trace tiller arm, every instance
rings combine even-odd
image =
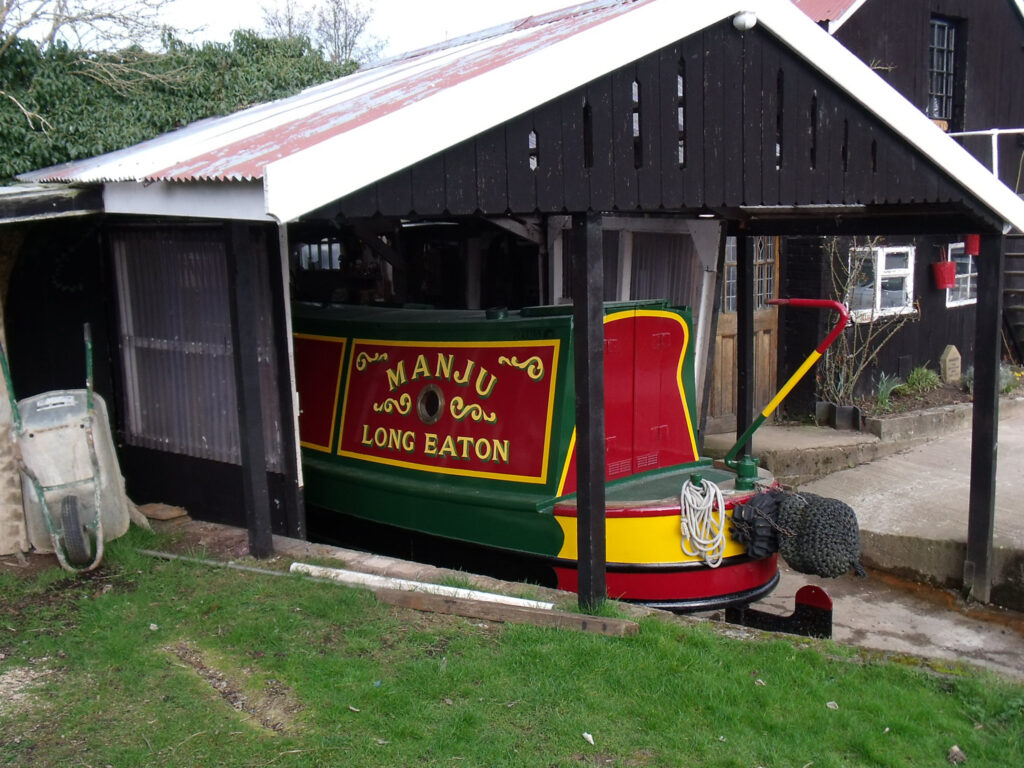
[[[742,447],[747,444],[753,434],[776,409],[795,386],[807,373],[846,327],[849,321],[849,313],[846,305],[834,300],[793,298],[795,299],[772,299],[767,302],[773,305],[830,309],[834,310],[839,314],[839,318],[832,330],[782,387],[760,414],[750,425],[726,455],[725,462],[728,467],[737,471],[736,489],[752,489],[757,476],[757,461],[747,456],[738,461],[736,457]]]

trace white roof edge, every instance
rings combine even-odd
[[[129,181],[105,183],[103,191],[105,213],[176,216],[194,218],[201,218],[258,221],[272,221],[265,211],[262,185],[259,181],[231,182],[161,182],[149,183]]]
[[[751,0],[722,0],[712,3],[653,2],[574,35],[559,43],[442,91],[389,116],[267,165],[264,174],[267,212],[282,222],[294,219],[513,118],[590,81],[745,9]],[[331,157],[357,158],[346,166],[343,186],[325,187],[307,182],[321,174]],[[507,94],[500,111],[485,113],[459,111],[462,106],[495,91]],[[441,131],[422,130],[415,143],[409,141],[408,125],[442,127]],[[595,55],[601,63],[600,72],[594,68]],[[551,78],[550,71],[559,71],[559,78]],[[532,83],[530,88],[522,88],[524,82]]]

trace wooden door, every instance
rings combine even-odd
[[[736,301],[737,293],[736,238],[727,238],[721,309],[715,341],[711,391],[706,433],[736,432],[737,328]],[[778,238],[759,237],[754,240],[755,307],[754,318],[755,395],[754,409],[756,414],[770,401],[777,389],[778,309],[767,304],[768,299],[777,297]]]

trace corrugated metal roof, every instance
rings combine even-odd
[[[513,22],[436,46],[420,49],[332,82],[311,88],[293,97],[243,110],[227,117],[208,119],[124,150],[20,176],[29,181],[69,181],[100,182],[133,180],[146,181],[249,180],[262,179],[267,165],[402,110],[439,92],[483,76],[494,70],[648,4],[653,0],[603,0]]]
[[[30,181],[103,182],[107,211],[144,214],[294,220],[364,187],[742,11],[755,11],[758,22],[960,183],[1005,220],[1024,229],[1024,203],[927,118],[788,0],[594,0],[559,11],[532,17],[407,54],[283,100],[247,109],[231,116],[206,120],[119,152],[19,176]]]

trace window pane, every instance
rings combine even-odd
[[[729,313],[733,313],[737,311],[737,268],[734,264],[726,267],[724,285],[724,304],[723,311]]]
[[[851,260],[850,264],[852,289],[848,301],[850,310],[874,310],[875,282],[874,255],[870,250],[856,250],[851,253]]]
[[[963,247],[950,246],[950,256],[956,267],[956,283],[954,288],[950,290],[949,300],[956,302],[977,300],[976,287],[977,270],[974,257],[963,253]]]
[[[903,307],[906,303],[905,278],[887,278],[881,281],[881,294],[880,309]]]
[[[909,253],[905,251],[886,252],[885,261],[885,270],[906,270],[909,266]]]
[[[929,48],[928,78],[929,90],[926,111],[930,117],[947,120],[952,119],[955,76],[956,29],[953,23],[945,19],[933,18],[930,20],[931,40]]]

